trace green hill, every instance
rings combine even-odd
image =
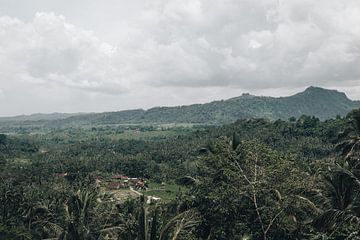
[[[27,121],[32,121],[51,120],[56,120],[68,118],[72,116],[76,116],[84,114],[85,113],[51,113],[47,114],[39,113],[35,113],[37,114],[27,115],[22,115],[10,117],[0,117],[0,122],[18,121],[22,122]]]
[[[63,127],[85,125],[116,124],[149,124],[182,123],[219,124],[234,122],[238,119],[251,118],[267,118],[271,120],[282,119],[287,119],[291,117],[298,117],[302,115],[316,116],[322,120],[332,118],[338,115],[344,116],[353,109],[360,107],[360,101],[351,101],[344,93],[334,90],[330,90],[317,87],[309,87],[304,91],[289,97],[271,97],[255,96],[248,94],[226,100],[216,101],[204,104],[197,104],[185,106],[169,107],[157,107],[146,110],[141,109],[112,112],[84,114],[66,117],[61,116],[57,118],[53,115],[50,120],[48,116],[41,118],[38,114],[36,121],[28,119],[24,121],[20,119],[13,118],[9,121],[0,120],[0,127],[12,125],[16,123],[22,126],[31,125],[40,125],[44,127],[58,126]]]

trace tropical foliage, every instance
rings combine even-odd
[[[37,132],[31,128],[11,134],[0,134],[0,239],[61,239],[65,240],[86,239],[136,239],[140,240],[233,239],[360,239],[360,141],[360,111],[356,110],[346,116],[323,121],[313,117],[304,116],[287,120],[243,119],[231,124],[220,126],[156,126],[139,128],[134,126],[116,126],[108,125],[90,128],[67,128]],[[145,191],[143,196],[118,200],[96,183],[98,178],[107,179],[117,173],[145,178],[149,183],[160,186],[169,182],[177,189],[176,194],[157,202],[150,202]]]

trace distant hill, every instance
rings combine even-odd
[[[360,101],[351,101],[344,93],[334,90],[330,90],[317,87],[309,87],[304,91],[289,97],[271,97],[255,96],[248,94],[226,100],[216,101],[204,104],[197,104],[185,106],[169,107],[158,107],[147,110],[140,109],[115,112],[96,113],[86,114],[78,114],[71,116],[61,115],[37,115],[35,120],[30,116],[26,118],[24,116],[4,119],[0,117],[0,128],[5,125],[18,124],[29,125],[34,124],[46,127],[57,126],[64,127],[69,126],[111,124],[148,124],[181,123],[220,124],[233,122],[238,119],[251,118],[267,118],[271,120],[282,119],[286,119],[303,115],[315,116],[323,120],[335,117],[339,115],[343,116],[355,108],[360,108]]]
[[[13,121],[30,121],[49,120],[55,120],[64,119],[69,117],[76,116],[84,114],[85,113],[49,113],[51,114],[35,113],[37,114],[26,115],[22,115],[11,117],[0,117],[0,122]]]

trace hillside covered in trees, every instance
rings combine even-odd
[[[69,128],[53,130],[49,132],[30,132],[0,135],[0,239],[136,239],[140,240],[223,239],[360,239],[360,198],[360,176],[359,172],[360,160],[360,110],[354,110],[346,116],[323,120],[309,116],[273,121],[263,118],[242,119],[230,124],[218,126],[168,126],[156,127],[103,125],[90,128]],[[126,176],[137,177],[146,182],[146,186],[132,193],[132,188],[111,189],[114,182]],[[130,192],[132,197],[118,198],[119,193]],[[317,88],[293,97],[301,97]],[[151,201],[150,195],[161,200]]]
[[[360,107],[360,102],[349,100],[345,94],[335,90],[331,90],[315,87],[309,87],[303,92],[287,97],[262,97],[245,94],[235,98],[203,104],[198,104],[186,106],[170,107],[158,107],[147,110],[140,109],[115,112],[84,114],[60,114],[58,113],[47,115],[38,114],[30,116],[23,116],[8,118],[0,118],[0,130],[4,131],[8,131],[25,126],[31,126],[39,128],[74,127],[88,125],[115,124],[154,124],[177,123],[206,124],[222,124],[234,122],[238,119],[255,118],[265,118],[271,120],[281,119],[285,120],[291,117],[299,117],[302,115],[315,116],[322,120],[336,117],[337,115],[344,116],[350,111],[356,108]]]

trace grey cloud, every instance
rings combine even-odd
[[[58,16],[52,13],[37,13],[31,23],[25,23],[19,20],[7,17],[0,18],[0,29],[3,37],[0,41],[0,46],[3,50],[3,60],[4,64],[0,66],[0,72],[5,73],[13,78],[13,81],[28,81],[41,84],[55,84],[101,92],[124,92],[126,87],[115,79],[119,76],[115,72],[114,65],[111,61],[111,55],[115,52],[115,48],[105,42],[102,42],[90,32],[78,28],[68,23],[64,16]]]
[[[134,51],[138,53],[131,57],[122,59],[128,63],[133,72],[142,72],[136,74],[142,84],[148,84],[154,86],[190,86],[194,87],[215,86],[229,86],[243,88],[265,88],[286,86],[293,87],[305,86],[310,83],[314,85],[319,84],[331,85],[339,81],[344,82],[359,78],[359,73],[357,69],[359,59],[358,54],[359,31],[354,31],[353,24],[357,20],[356,13],[360,10],[360,5],[353,1],[349,1],[344,4],[338,4],[334,1],[208,1],[156,1],[145,10],[143,19],[154,23],[149,25],[139,22],[139,28],[146,26],[138,37],[141,41],[135,42],[133,48],[122,49],[126,52]],[[339,25],[339,19],[345,25]]]
[[[67,0],[49,3],[43,0],[34,0],[36,4],[23,3],[34,13],[32,18],[29,10],[13,10],[17,7],[8,3],[0,13],[0,65],[0,78],[3,95],[26,83],[29,89],[41,86],[43,90],[57,88],[64,92],[79,93],[86,99],[96,96],[105,100],[100,106],[106,106],[105,99],[120,100],[120,106],[147,106],[160,103],[160,98],[149,97],[154,95],[163,96],[162,91],[175,96],[170,102],[175,103],[187,102],[190,95],[194,94],[192,101],[205,99],[194,95],[201,93],[214,97],[210,92],[216,89],[216,96],[226,98],[226,92],[234,93],[248,91],[263,93],[267,90],[276,94],[293,92],[309,85],[350,88],[353,96],[359,93],[360,83],[360,26],[360,3],[355,0],[338,1],[334,0],[242,0],[160,0],[142,1],[138,0],[110,1],[79,1],[73,4]],[[80,17],[74,9],[85,9]],[[140,100],[131,99],[138,94],[142,94]],[[180,95],[177,89],[186,89],[187,95],[182,91]]]
[[[51,49],[43,49],[38,49],[30,50],[29,55],[31,55],[31,61],[29,62],[27,67],[30,74],[31,75],[36,78],[48,77],[49,74],[56,73],[69,74],[75,72],[79,67],[81,60],[81,53],[76,49],[53,50]]]
[[[27,71],[33,78],[46,78],[50,75],[60,75],[75,87],[83,82],[88,86],[104,86],[109,85],[133,87],[142,84],[153,86],[190,86],[194,87],[215,86],[229,86],[247,88],[264,88],[281,86],[285,83],[291,86],[300,86],[312,82],[317,83],[352,80],[360,76],[357,66],[359,59],[359,50],[360,30],[356,31],[350,24],[359,19],[356,14],[360,9],[360,4],[350,1],[346,4],[339,5],[334,1],[274,1],[270,0],[248,1],[229,0],[225,1],[185,0],[161,1],[157,0],[141,6],[139,19],[130,23],[127,39],[121,39],[116,47],[108,45],[115,50],[110,57],[103,49],[101,40],[93,34],[68,23],[65,17],[47,13],[37,13],[33,21],[29,23],[17,23],[24,26],[23,34],[33,31],[29,41]],[[339,26],[338,20],[342,21],[345,26]]]

